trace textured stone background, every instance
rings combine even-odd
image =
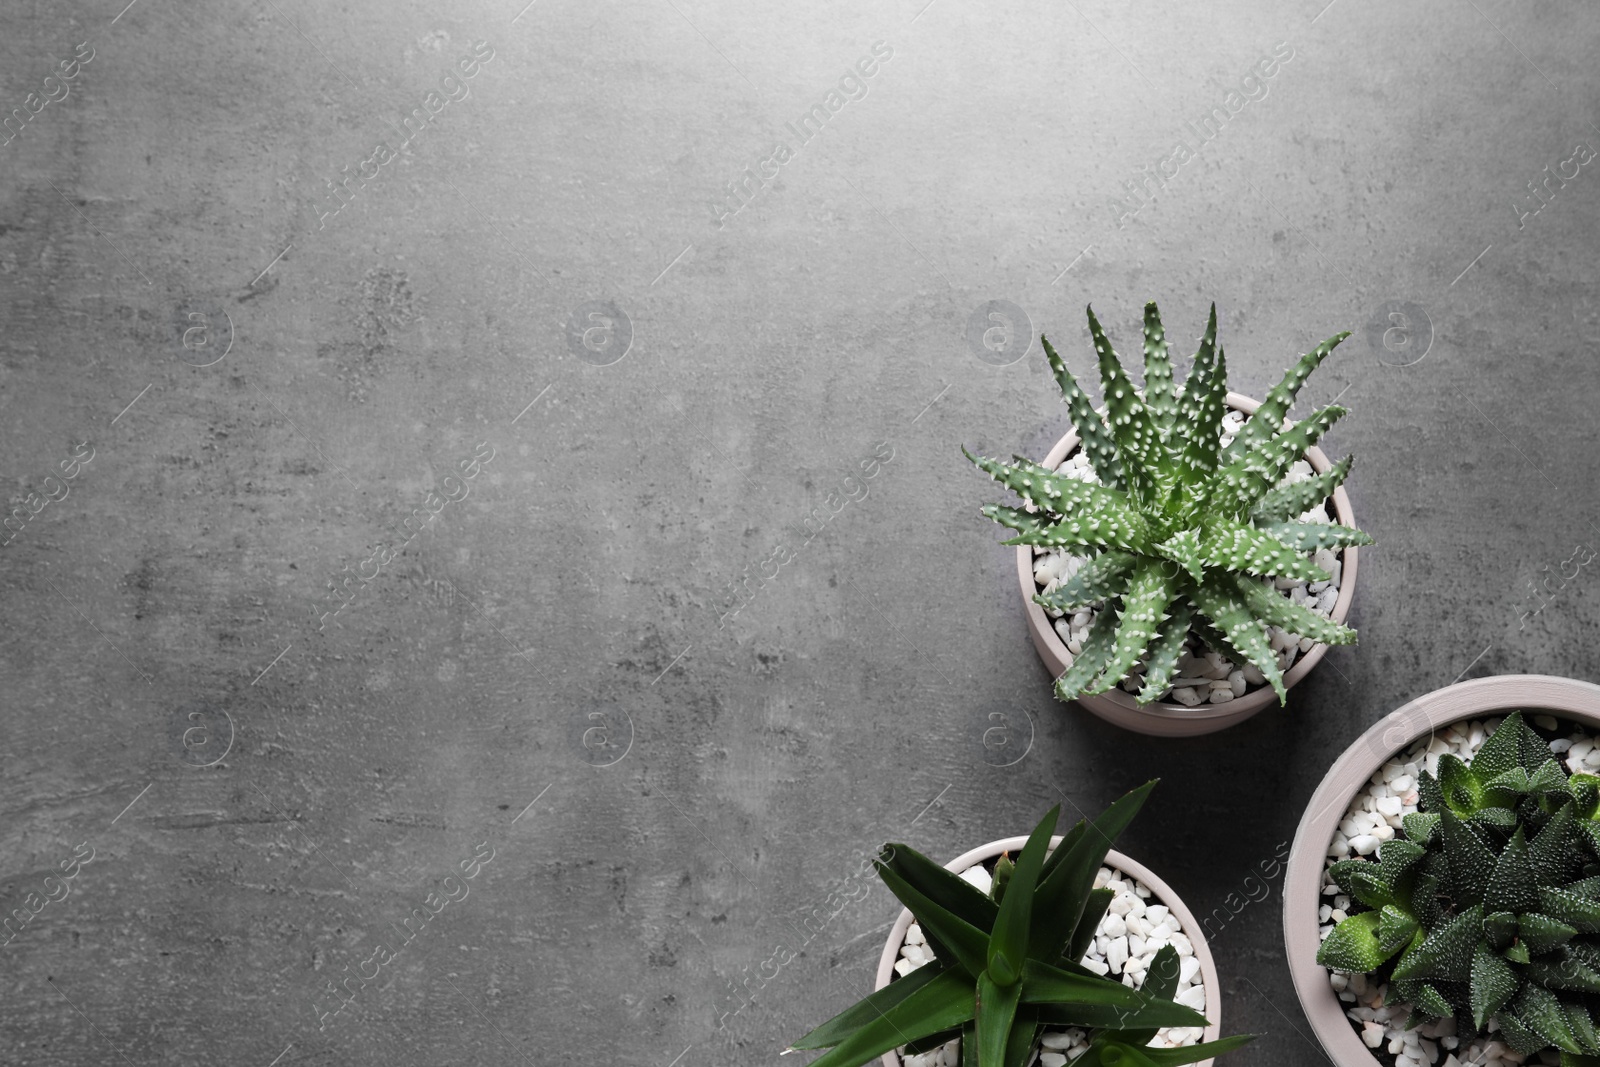
[[[1153,774],[1165,781],[1121,847],[1161,871],[1197,912],[1214,910],[1287,840],[1323,768],[1364,728],[1406,700],[1463,676],[1529,671],[1595,678],[1600,581],[1586,570],[1536,615],[1529,589],[1594,538],[1596,165],[1534,202],[1527,185],[1600,138],[1595,11],[1501,0],[1210,4],[829,2],[761,12],[723,0],[325,5],[286,0],[194,6],[116,1],[7,5],[0,110],[22,109],[80,41],[94,56],[0,151],[0,472],[14,507],[87,440],[94,459],[2,549],[0,906],[17,909],[81,842],[95,851],[70,888],[0,950],[0,1062],[36,1064],[758,1064],[865,990],[895,904],[881,886],[852,880],[861,853],[892,837],[942,856],[1025,829],[1052,802],[1091,811]],[[1357,330],[1306,391],[1353,408],[1327,447],[1360,455],[1350,494],[1379,547],[1363,555],[1353,616],[1362,644],[1332,653],[1282,711],[1199,741],[1146,741],[1056,704],[1025,633],[1010,553],[976,507],[995,496],[957,448],[1041,454],[1067,425],[1038,351],[972,349],[966,323],[985,300],[1011,301],[1084,367],[1086,301],[1124,341],[1149,297],[1186,341],[1216,300],[1237,390],[1259,394],[1295,354],[1341,328]],[[1240,912],[1215,939],[1227,1030],[1265,1033],[1230,1064],[1322,1064],[1286,978],[1276,897]],[[319,630],[326,584],[365,563],[481,441],[495,456],[435,520]],[[475,878],[337,1017],[325,991],[463,862],[494,850]],[[353,174],[480,40],[494,56],[337,215],[328,182]],[[1149,203],[1127,192],[1280,44],[1293,55]],[[881,40],[893,54],[809,143],[787,130]],[[781,142],[793,155],[745,208],[717,221],[728,186]],[[781,550],[793,556],[734,618],[722,620],[731,583]],[[893,456],[836,515],[826,501],[879,445]],[[620,316],[569,345],[568,322],[586,301],[610,302]],[[1008,768],[981,741],[995,714],[1016,726]],[[794,528],[817,507],[830,521],[809,543]],[[1389,301],[1415,304],[1383,343]]]

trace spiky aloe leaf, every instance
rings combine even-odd
[[[1518,917],[1518,936],[1531,953],[1542,954],[1568,942],[1580,932],[1576,928],[1551,917],[1528,911]]]
[[[1086,308],[1091,337],[1097,355],[1107,413],[1106,420],[1120,457],[1131,494],[1136,500],[1153,501],[1157,473],[1164,465],[1164,455],[1159,432],[1148,410],[1121,366],[1120,362],[1091,308]]]
[[[1155,546],[1155,552],[1183,568],[1197,584],[1204,580],[1205,560],[1202,545],[1202,535],[1199,527],[1187,527]]]
[[[1348,410],[1336,405],[1330,405],[1314,413],[1277,437],[1263,442],[1217,472],[1212,490],[1204,504],[1208,510],[1228,515],[1245,515],[1283,478],[1289,467],[1320,439]]]
[[[1200,340],[1198,349],[1189,373],[1181,390],[1176,396],[1177,408],[1176,422],[1181,425],[1194,426],[1199,422],[1203,399],[1211,389],[1211,380],[1215,377],[1225,383],[1225,375],[1216,375],[1216,345],[1217,321],[1215,304],[1212,302],[1206,329]]]
[[[1113,653],[1117,623],[1113,612],[1106,610],[1096,613],[1088,631],[1072,664],[1054,683],[1056,695],[1063,700],[1070,700],[1086,689],[1099,675]]]
[[[1206,567],[1235,572],[1242,571],[1263,576],[1284,577],[1311,582],[1329,580],[1331,576],[1294,551],[1268,534],[1253,527],[1222,516],[1215,516],[1207,523],[1202,534],[1200,550]]]
[[[1092,606],[1120,594],[1127,586],[1126,578],[1132,571],[1137,559],[1133,554],[1109,549],[1094,557],[1080,567],[1072,577],[1060,582],[1050,592],[1036,595],[1033,601],[1047,608],[1067,613]]]
[[[1454,899],[1462,904],[1481,905],[1496,863],[1495,854],[1447,807],[1440,811],[1444,853],[1448,863]],[[1446,764],[1441,758],[1440,767]]]
[[[1046,338],[1040,337],[1047,359],[1069,409],[1069,416],[1076,430],[1091,465],[1102,484],[1115,489],[1126,489],[1127,483],[1116,445],[1109,430],[1089,399]]]
[[[1171,617],[1155,641],[1151,644],[1145,661],[1144,684],[1136,698],[1136,704],[1143,705],[1156,701],[1169,687],[1186,646],[1187,637],[1195,612],[1193,604],[1185,598],[1180,598],[1170,605]]]
[[[883,1017],[946,972],[947,968],[936,960],[921,967],[875,991],[789,1046],[793,1050],[809,1050],[836,1046],[862,1027]]]
[[[1162,439],[1166,440],[1175,421],[1178,411],[1173,372],[1166,335],[1156,303],[1151,301],[1145,304],[1143,322],[1144,350],[1144,401]]]
[[[1282,380],[1268,392],[1257,411],[1244,425],[1227,450],[1226,458],[1233,459],[1243,455],[1257,445],[1272,438],[1279,430],[1301,387],[1320,364],[1350,334],[1346,331],[1329,338],[1309,353],[1304,354],[1286,373]]]
[[[1185,388],[1184,402],[1189,402],[1189,388],[1200,390],[1193,398],[1193,414],[1188,418],[1189,428],[1178,447],[1176,460],[1177,480],[1181,496],[1178,505],[1192,509],[1205,500],[1210,478],[1217,469],[1220,449],[1220,432],[1226,408],[1226,354],[1219,348],[1207,360],[1209,373],[1196,382],[1193,375]],[[1196,370],[1202,368],[1201,358],[1197,355]]]
[[[1572,926],[1580,932],[1589,933],[1600,931],[1600,903],[1572,892],[1551,887],[1541,887],[1538,891],[1538,912]]]
[[[1127,494],[1094,483],[1050,472],[1046,469],[1033,464],[1021,467],[987,457],[975,456],[963,449],[968,459],[998,482],[1017,493],[1023,500],[1039,509],[1059,513],[1069,508],[1085,507],[1130,523],[1143,521]]]
[[[878,860],[925,897],[979,930],[987,931],[992,928],[997,912],[995,902],[964,879],[907,845],[899,843],[888,843],[880,853]]]
[[[1257,668],[1272,686],[1282,704],[1286,703],[1286,688],[1264,624],[1252,614],[1236,593],[1218,581],[1209,580],[1193,590],[1192,597],[1197,609],[1213,621],[1228,646]]]
[[[1363,531],[1341,525],[1326,523],[1276,522],[1256,522],[1256,528],[1297,551],[1314,551],[1325,548],[1339,548],[1374,544],[1373,539]]]
[[[1028,960],[1020,986],[1023,1003],[1081,1004],[1080,1025],[1145,1027],[1206,1026],[1209,1021],[1198,1012],[1172,1001],[1158,999],[1130,987],[1089,976],[1077,975],[1035,960]]]
[[[1301,515],[1320,504],[1324,503],[1347,478],[1353,466],[1354,457],[1348,456],[1333,465],[1329,470],[1316,475],[1305,481],[1277,487],[1265,494],[1252,511],[1252,517],[1259,521],[1267,522],[1296,520]]]
[[[1357,636],[1354,630],[1277,593],[1259,580],[1247,576],[1235,575],[1233,579],[1241,597],[1248,607],[1266,624],[1280,627],[1290,633],[1331,645],[1354,644]]]
[[[937,938],[939,944],[948,948],[951,955],[950,961],[972,979],[986,970],[989,938],[986,931],[979,929],[914,886],[887,864],[877,860],[875,865],[880,876],[890,890],[913,914],[924,931]]]
[[[1103,521],[1099,518],[1056,518],[1047,523],[1041,522],[1039,515],[1018,508],[989,504],[981,509],[982,514],[999,524],[1019,531],[1018,535],[1001,543],[1007,545],[1024,545],[1097,551],[1115,548],[1142,552],[1147,548],[1144,520],[1135,514],[1132,524],[1121,523],[1114,519]]]
[[[1376,932],[1376,939],[1385,960],[1402,949],[1412,940],[1420,927],[1418,921],[1412,916],[1393,904],[1387,904],[1377,913],[1379,917]]]
[[[1486,911],[1502,911],[1519,912],[1537,905],[1537,884],[1528,857],[1528,849],[1522,829],[1518,827],[1497,858],[1485,890],[1483,903]]]
[[[1173,597],[1173,585],[1160,562],[1147,559],[1137,564],[1124,599],[1112,653],[1096,684],[1112,688],[1128,672],[1145,652],[1168,617],[1166,610]]]
[[[1012,1025],[1024,988],[1022,982],[1015,979],[1001,986],[986,970],[977,977],[976,1018],[977,1067],[1003,1067]]]

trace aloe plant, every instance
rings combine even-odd
[[[1045,336],[1040,338],[1096,479],[1082,482],[1017,456],[1012,464],[965,453],[970,461],[1022,498],[1023,507],[988,504],[982,514],[1017,533],[1004,544],[1067,549],[1093,557],[1071,578],[1033,600],[1063,614],[1102,604],[1079,654],[1054,687],[1061,700],[1108,691],[1144,659],[1144,683],[1135,698],[1141,706],[1157,700],[1170,685],[1193,627],[1216,649],[1228,649],[1257,668],[1285,703],[1287,693],[1267,629],[1270,624],[1326,644],[1354,643],[1355,631],[1275,592],[1271,579],[1284,577],[1315,582],[1332,578],[1306,556],[1315,550],[1373,543],[1364,532],[1337,524],[1299,521],[1303,513],[1325,501],[1351,472],[1349,457],[1308,481],[1279,486],[1281,479],[1347,410],[1332,404],[1285,429],[1283,423],[1302,385],[1348,333],[1339,333],[1299,359],[1224,449],[1220,443],[1227,390],[1225,353],[1216,343],[1215,305],[1183,386],[1177,386],[1159,311],[1153,301],[1144,310],[1144,385],[1139,391],[1128,377],[1091,308],[1087,312],[1105,398],[1105,414],[1097,411]]]
[[[1175,1049],[1147,1048],[1158,1027],[1207,1026],[1205,1016],[1171,1000],[1177,985],[1176,957],[1156,956],[1144,989],[1134,989],[1085,968],[1080,962],[1113,896],[1109,889],[1093,889],[1094,879],[1113,840],[1140,809],[1155,784],[1154,780],[1120,798],[1092,823],[1080,819],[1051,853],[1048,847],[1060,810],[1054,807],[1035,827],[1015,860],[1001,860],[989,895],[904,844],[887,845],[874,864],[883,881],[914,915],[935,958],[811,1031],[787,1050],[830,1049],[809,1067],[857,1067],[903,1044],[913,1054],[958,1038],[965,1067],[1024,1067],[1046,1027],[1079,1026],[1091,1031],[1090,1048],[1074,1063],[1087,1067],[1174,1067],[1218,1055],[1251,1040],[1246,1035]]]
[[[1585,774],[1567,775],[1548,743],[1513,711],[1467,764],[1450,753],[1439,756],[1438,774],[1419,776],[1419,811],[1402,817],[1403,832],[1379,847],[1377,860],[1351,859],[1332,864],[1329,874],[1352,901],[1353,913],[1338,923],[1322,944],[1317,960],[1335,970],[1368,974],[1388,983],[1388,1001],[1412,1005],[1408,1028],[1432,1018],[1453,1017],[1482,1033],[1494,1022],[1501,1040],[1526,1056],[1550,1047],[1560,1050],[1563,1067],[1600,1067],[1600,820],[1600,778]]]

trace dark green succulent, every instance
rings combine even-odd
[[[1178,958],[1170,946],[1155,957],[1142,989],[1136,990],[1089,970],[1080,963],[1114,895],[1092,886],[1114,838],[1129,824],[1154,786],[1154,780],[1114,802],[1093,824],[1080,820],[1047,856],[1060,808],[1053,808],[1036,826],[1016,859],[1001,858],[989,895],[906,845],[887,845],[876,862],[878,874],[918,921],[934,959],[867,997],[796,1042],[791,1049],[830,1049],[809,1067],[858,1067],[900,1045],[917,1054],[959,1037],[963,1064],[969,1067],[1021,1067],[1029,1061],[1043,1029],[1076,1026],[1090,1031],[1090,1047],[1073,1063],[1079,1067],[1173,1067],[1216,1056],[1251,1040],[1243,1035],[1172,1050],[1146,1047],[1160,1027],[1207,1026],[1205,1016],[1173,1001],[1178,982]]]
[[[1525,1056],[1550,1047],[1560,1050],[1563,1067],[1600,1067],[1600,822],[1596,821],[1600,779],[1586,774],[1568,775],[1544,739],[1514,711],[1480,748],[1469,765],[1451,754],[1440,755],[1437,778],[1424,772],[1419,779],[1419,811],[1403,817],[1403,832],[1379,847],[1377,860],[1353,859],[1334,863],[1328,873],[1352,901],[1353,913],[1337,924],[1319,949],[1318,962],[1336,970],[1369,974],[1388,983],[1388,999],[1413,1006],[1407,1028],[1432,1018],[1453,1017],[1483,1033],[1493,1019],[1502,1040]]]
[[[1056,681],[1055,692],[1064,701],[1114,688],[1143,657],[1146,682],[1135,697],[1140,706],[1155,701],[1170,686],[1192,625],[1219,651],[1227,650],[1259,669],[1283,703],[1287,694],[1267,627],[1273,625],[1325,644],[1353,644],[1356,632],[1275,592],[1265,578],[1285,577],[1315,582],[1331,577],[1305,557],[1308,551],[1373,543],[1364,532],[1336,524],[1298,521],[1301,514],[1326,500],[1349,474],[1350,458],[1309,480],[1278,487],[1288,470],[1346,410],[1331,404],[1285,430],[1283,421],[1309,375],[1348,334],[1339,333],[1299,359],[1225,448],[1219,442],[1228,393],[1225,355],[1216,342],[1215,306],[1189,374],[1178,388],[1158,310],[1152,301],[1144,307],[1144,388],[1135,389],[1091,309],[1087,312],[1107,409],[1099,414],[1046,338],[1040,338],[1097,481],[1083,482],[1017,456],[1014,465],[966,454],[972,462],[1022,498],[1024,507],[985,505],[983,514],[1018,534],[1003,543],[1066,549],[1093,557],[1074,577],[1034,601],[1064,614],[1104,603],[1073,665]]]

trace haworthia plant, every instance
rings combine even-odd
[[[1403,831],[1379,847],[1377,860],[1353,859],[1334,863],[1328,873],[1352,902],[1351,914],[1335,926],[1319,950],[1318,961],[1336,970],[1369,974],[1388,985],[1388,1000],[1412,1005],[1408,1028],[1431,1018],[1454,1017],[1464,1046],[1471,1031],[1484,1035],[1492,1023],[1499,1039],[1527,1057],[1550,1047],[1559,1050],[1562,1067],[1600,1067],[1600,811],[1600,777],[1566,773],[1548,743],[1513,711],[1467,764],[1450,754],[1440,755],[1437,774],[1419,776],[1419,812],[1403,816]]]
[[[1060,812],[1055,807],[1037,824],[1017,858],[1001,858],[988,894],[904,844],[887,844],[875,864],[880,877],[915,917],[935,958],[879,990],[797,1041],[789,1050],[829,1049],[809,1067],[858,1067],[902,1045],[908,1054],[932,1049],[958,1037],[963,1067],[1024,1067],[1037,1050],[1044,1029],[1076,1026],[1089,1030],[1089,1048],[1073,1063],[1086,1067],[1176,1067],[1216,1056],[1250,1041],[1248,1034],[1174,1049],[1148,1047],[1158,1028],[1207,1026],[1206,1017],[1174,1001],[1179,971],[1177,954],[1170,946],[1154,957],[1141,990],[1095,973],[1080,963],[1111,901],[1111,891],[1094,888],[1094,880],[1115,837],[1129,824],[1156,783],[1152,781],[1117,800],[1094,822],[1079,821],[1052,852],[1048,846]]]
[[[1176,386],[1166,337],[1155,302],[1144,307],[1144,390],[1132,385],[1091,307],[1087,313],[1105,400],[1105,413],[1097,411],[1046,337],[1040,338],[1096,480],[1086,483],[1019,458],[1010,464],[965,453],[972,462],[1021,498],[1024,506],[985,505],[983,514],[1017,533],[1004,544],[1066,549],[1091,558],[1076,574],[1034,600],[1062,614],[1100,606],[1097,621],[1072,665],[1055,683],[1061,700],[1111,690],[1142,660],[1145,672],[1137,703],[1153,703],[1171,686],[1191,625],[1261,672],[1284,703],[1287,691],[1267,632],[1270,625],[1328,645],[1354,643],[1355,631],[1273,591],[1271,580],[1282,577],[1316,582],[1332,577],[1309,560],[1307,553],[1373,543],[1361,530],[1330,523],[1299,521],[1302,514],[1326,500],[1351,472],[1348,458],[1306,481],[1279,486],[1290,468],[1346,410],[1332,404],[1285,429],[1284,420],[1307,377],[1349,333],[1339,333],[1300,358],[1225,448],[1219,444],[1227,390],[1225,355],[1216,342],[1215,305],[1183,386]]]

